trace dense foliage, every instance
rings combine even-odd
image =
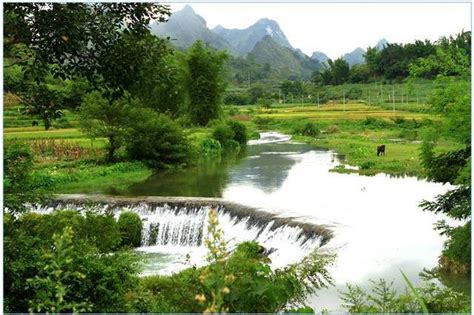
[[[187,139],[180,126],[164,114],[160,114],[148,109],[135,109],[128,118],[128,123],[130,127],[126,145],[126,150],[129,157],[134,160],[142,161],[154,168],[163,168],[175,165],[184,165],[190,161],[190,146]]]
[[[26,204],[38,202],[42,200],[44,196],[44,192],[42,192],[40,187],[34,182],[31,175],[33,166],[33,155],[30,148],[27,145],[17,142],[7,143],[6,142],[3,154],[4,177],[3,178],[3,202],[4,208],[13,213],[22,212],[26,210]]]
[[[188,90],[190,102],[188,108],[189,115],[193,123],[203,126],[207,124],[210,120],[218,118],[221,113],[221,106],[226,83],[224,79],[224,63],[227,57],[224,52],[217,52],[210,48],[205,47],[204,42],[198,41],[189,50],[187,58],[187,65],[189,73],[188,82]]]
[[[5,310],[11,312],[25,312],[29,310],[37,312],[70,312],[74,311],[119,312],[125,308],[125,293],[137,284],[137,259],[128,253],[120,251],[121,237],[117,223],[111,215],[92,213],[82,215],[76,211],[57,211],[51,214],[44,215],[33,213],[28,213],[16,218],[10,215],[5,215],[4,228],[4,292]]]
[[[212,134],[213,138],[219,142],[221,147],[225,150],[229,152],[238,151],[246,146],[248,137],[247,132],[245,125],[237,121],[231,120],[226,121],[220,121],[214,126]]]
[[[117,220],[118,229],[120,233],[121,237],[121,246],[140,247],[141,243],[143,224],[139,215],[133,212],[122,212],[119,217],[118,222]]]
[[[422,148],[421,159],[429,180],[459,185],[432,201],[424,201],[421,205],[424,210],[439,213],[443,213],[452,218],[463,221],[463,225],[455,227],[450,226],[443,221],[438,222],[437,229],[443,234],[449,236],[439,262],[441,268],[456,273],[469,273],[471,266],[471,235],[470,231],[471,221],[471,95],[470,83],[466,76],[470,74],[470,62],[466,61],[466,51],[470,51],[470,34],[463,33],[456,38],[444,39],[436,52],[444,57],[438,60],[438,69],[452,68],[466,80],[459,81],[449,77],[439,76],[437,80],[439,84],[428,100],[432,110],[445,118],[435,131],[431,130]],[[436,142],[440,136],[456,142],[459,148],[442,154],[435,154]],[[419,63],[428,71],[432,65],[430,62],[431,58],[427,58]],[[418,67],[412,75],[418,75],[422,69]]]
[[[341,305],[351,313],[424,313],[423,306],[431,313],[462,313],[469,312],[470,306],[468,297],[449,288],[444,288],[440,287],[433,282],[425,282],[422,287],[414,288],[415,292],[407,290],[403,293],[397,292],[393,287],[393,282],[390,283],[383,279],[376,281],[370,280],[371,286],[371,292],[368,292],[356,285],[347,284],[347,292],[341,292],[341,298],[345,304]]]

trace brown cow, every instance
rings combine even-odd
[[[381,145],[377,146],[377,156],[381,155],[385,155],[385,145]]]

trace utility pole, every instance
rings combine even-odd
[[[343,91],[343,98],[344,112],[346,111],[346,107],[345,96],[345,91]]]
[[[320,106],[320,102],[319,95],[319,91],[317,94],[317,101],[318,109]]]
[[[392,88],[392,99],[393,109],[393,113],[395,113],[395,90],[393,85]]]

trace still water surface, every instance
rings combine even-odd
[[[442,249],[443,239],[433,228],[433,224],[442,217],[429,212],[423,212],[418,206],[423,199],[430,200],[448,190],[449,186],[429,182],[411,177],[393,177],[383,174],[369,177],[355,174],[341,174],[329,171],[342,162],[334,152],[315,149],[305,144],[281,143],[258,143],[249,145],[243,157],[232,161],[204,165],[190,170],[158,173],[142,183],[131,185],[125,195],[220,197],[227,200],[297,218],[302,221],[330,225],[335,237],[323,247],[337,251],[338,256],[335,266],[330,270],[337,286],[320,292],[319,296],[309,298],[317,311],[326,308],[334,311],[341,310],[337,290],[342,290],[348,282],[364,286],[371,279],[385,278],[394,281],[396,288],[403,289],[404,283],[399,270],[403,270],[415,283],[419,282],[418,273],[425,268],[433,268]],[[175,259],[160,256],[150,264],[148,272],[152,273],[157,264],[176,263]]]

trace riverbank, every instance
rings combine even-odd
[[[246,107],[233,117],[243,120],[247,119],[251,130],[274,130],[284,133],[293,135],[293,140],[307,143],[319,148],[334,150],[344,158],[346,164],[357,167],[349,169],[340,167],[333,170],[342,173],[354,172],[364,175],[374,175],[380,173],[384,173],[396,176],[415,176],[419,178],[425,177],[419,156],[423,138],[428,129],[435,128],[440,121],[440,117],[425,113],[396,110],[388,110],[378,106],[370,106],[358,103],[335,104],[304,106],[280,106],[268,109],[259,109],[255,107]],[[444,152],[455,149],[456,145],[452,141],[440,140],[436,148],[437,152]],[[306,124],[312,124],[316,131],[314,135],[303,135],[301,131]],[[377,145],[386,145],[385,155],[377,157]]]
[[[316,148],[335,150],[351,168],[337,167],[333,171],[342,173],[355,172],[364,175],[374,175],[380,173],[385,173],[395,176],[411,175],[422,179],[424,175],[419,156],[424,130],[434,127],[440,118],[421,111],[426,105],[420,105],[418,111],[390,110],[383,107],[358,103],[338,104],[331,103],[323,105],[279,105],[266,109],[254,105],[242,106],[226,106],[225,111],[226,116],[244,123],[247,127],[250,138],[257,139],[260,131],[273,130],[292,135],[293,140],[310,144]],[[77,191],[95,192],[105,187],[113,187],[118,190],[125,188],[129,185],[143,181],[154,172],[142,163],[124,161],[114,164],[105,164],[102,159],[105,154],[106,139],[88,139],[74,124],[74,115],[70,114],[70,123],[67,127],[45,131],[40,128],[22,126],[4,129],[4,141],[16,140],[25,141],[32,146],[35,157],[35,173],[46,188],[59,193],[73,193]],[[196,148],[203,139],[211,137],[212,128],[193,128],[185,130]],[[437,150],[446,151],[454,149],[455,145],[447,141],[440,141]],[[310,135],[301,132],[302,126],[309,123],[315,127],[315,133]],[[386,144],[386,155],[377,157],[376,148],[382,144]],[[8,116],[4,120],[16,119],[14,107],[7,107]]]

